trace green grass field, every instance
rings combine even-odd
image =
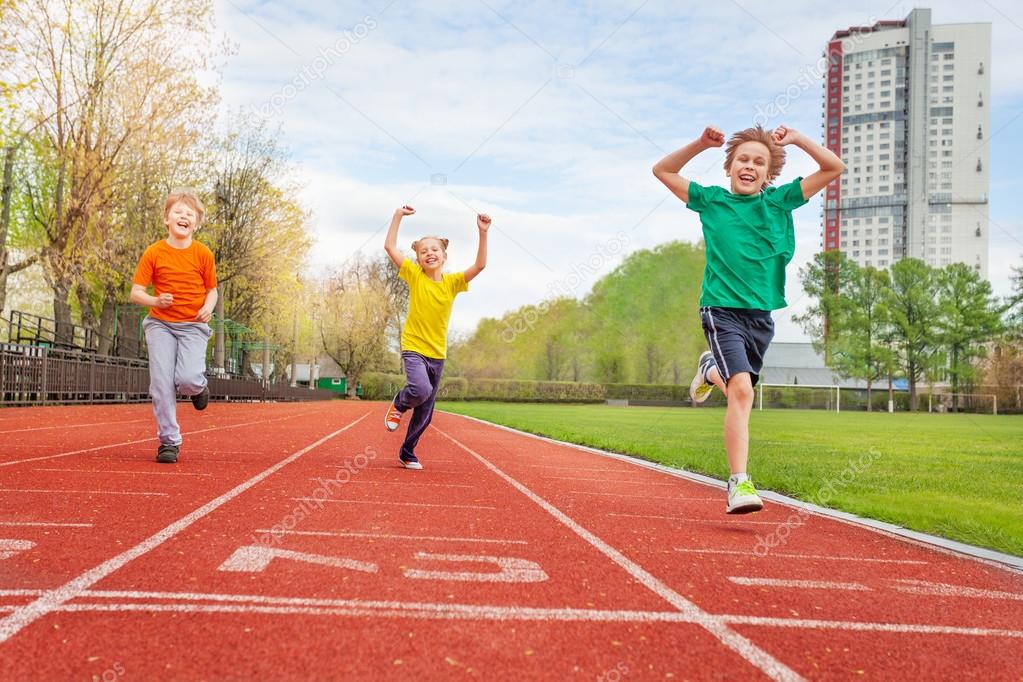
[[[1023,557],[1023,416],[858,413],[793,410],[754,411],[751,422],[750,471],[758,487],[878,520]],[[596,405],[553,405],[476,402],[439,402],[438,409],[471,416],[563,440],[630,455],[723,479],[729,476],[722,435],[724,410],[720,408],[625,408]]]

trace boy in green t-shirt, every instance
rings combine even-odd
[[[758,511],[764,506],[747,473],[749,420],[763,357],[775,332],[770,311],[784,307],[785,267],[793,256],[795,242],[792,212],[842,174],[846,165],[832,152],[792,129],[780,126],[771,132],[759,126],[738,132],[728,140],[724,169],[730,181],[730,191],[718,186],[702,186],[680,175],[681,169],[700,152],[724,145],[725,137],[721,130],[708,126],[699,138],[662,159],[653,168],[653,174],[690,208],[700,214],[705,244],[706,262],[700,301],[702,326],[711,350],[702,354],[689,393],[695,404],[705,401],[715,385],[726,395],[725,444],[731,475],[728,481],[727,513],[736,514]],[[779,187],[769,186],[784,165],[786,145],[796,145],[818,162],[820,170]]]

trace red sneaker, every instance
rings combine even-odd
[[[384,419],[384,423],[387,430],[392,432],[399,428],[403,413],[396,408],[395,402],[397,398],[397,393],[389,405]]]

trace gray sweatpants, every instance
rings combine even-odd
[[[158,437],[161,444],[181,445],[182,439],[176,416],[176,397],[178,393],[191,396],[201,393],[207,384],[205,373],[205,359],[207,344],[213,330],[205,323],[199,322],[168,323],[148,316],[143,321],[149,356],[150,392],[158,428]]]

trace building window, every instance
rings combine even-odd
[[[976,168],[977,172],[981,172],[982,170],[982,162],[980,158],[978,158]]]
[[[984,66],[983,61],[979,63],[978,71],[978,75],[982,75],[984,72]]]

